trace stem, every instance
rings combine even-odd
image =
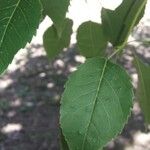
[[[115,51],[108,57],[108,60],[112,58],[114,56],[121,51],[122,51],[123,47],[121,46],[122,47],[114,48]]]

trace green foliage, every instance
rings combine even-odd
[[[122,4],[114,11],[113,11],[106,9],[103,8],[102,11],[102,19],[104,31],[107,36],[109,41],[113,44],[114,47],[124,46],[125,45],[129,35],[133,28],[139,21],[142,17],[144,13],[144,10],[147,0],[137,0],[139,1],[133,0],[124,0]]]
[[[139,80],[137,93],[137,97],[140,103],[140,105],[144,114],[146,123],[150,124],[150,66],[148,66],[148,65],[141,62],[137,56],[135,56],[135,60],[134,63],[137,69]]]
[[[61,34],[61,33],[63,30],[62,25],[63,27],[65,17],[66,15],[66,13],[68,9],[69,3],[70,5],[70,0],[41,0],[41,1],[43,5],[44,10],[43,10],[45,14],[49,16],[52,20],[54,24],[54,26],[56,27],[59,37]]]
[[[85,62],[85,64],[81,65],[76,72],[72,74],[67,83],[65,91],[62,97],[60,119],[63,135],[61,147],[64,150],[91,150],[97,150],[101,149],[113,138],[120,133],[129,116],[131,111],[133,94],[129,76],[127,74],[123,69],[116,64],[113,64],[110,59],[116,54],[120,52],[125,45],[129,35],[134,27],[140,20],[142,18],[147,0],[123,0],[123,3],[114,11],[102,8],[102,24],[95,23],[90,21],[84,23],[79,27],[77,35],[77,43],[81,53],[82,54],[87,57],[92,57]],[[71,0],[41,0],[42,4],[42,8],[39,0],[0,0],[0,73],[3,72],[12,60],[17,51],[25,46],[28,41],[29,43],[36,30],[40,21],[42,11],[52,19],[53,25],[49,28],[48,28],[43,37],[44,46],[50,59],[57,55],[61,50],[69,45],[72,32],[73,21],[65,17]],[[149,110],[150,102],[149,100],[150,80],[149,76],[150,72],[150,68],[137,59],[136,60],[136,65],[140,80],[139,82],[138,97],[146,119],[147,123],[150,123],[150,114]],[[107,58],[104,54],[108,42],[111,42],[115,51]],[[106,58],[95,57],[100,56],[105,57]]]
[[[36,1],[30,0],[8,0],[10,1],[4,0],[0,0],[0,73],[2,73],[11,62],[14,56],[19,49],[24,47],[28,41],[29,43],[33,35],[36,31],[37,26],[38,27],[41,15],[41,6],[39,1],[37,0]]]
[[[72,74],[68,81],[66,85],[66,89],[63,95],[61,103],[61,126],[65,137],[71,150],[97,150],[102,147],[110,140],[120,133],[130,113],[130,110],[132,106],[132,97],[133,99],[132,86],[129,77],[125,71],[117,65],[112,63],[106,59],[92,58],[87,60],[85,64],[81,65],[76,72]]]
[[[77,37],[78,46],[81,53],[82,54],[87,57],[102,56],[104,56],[105,52],[104,50],[105,50],[107,43],[106,37],[105,36],[103,32],[102,25],[100,25],[100,24],[89,21],[84,23],[79,27]]]
[[[62,29],[63,29],[62,32],[61,36],[58,36],[56,29],[54,25],[49,28],[48,28],[43,37],[43,40],[44,46],[48,56],[50,59],[57,55],[62,49],[69,46],[71,34],[72,34],[72,26],[73,22],[69,19],[66,19],[64,22]]]
[[[61,150],[69,150],[69,148],[64,136],[61,130],[60,133],[60,140],[61,138],[60,143]]]

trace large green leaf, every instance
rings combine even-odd
[[[77,37],[77,42],[79,49],[81,53],[82,54],[87,57],[102,56],[103,56],[105,51],[103,50],[106,48],[107,42],[105,35],[103,33],[102,25],[100,25],[100,24],[89,21],[84,23],[79,27]]]
[[[65,19],[63,26],[63,28],[61,36],[58,36],[56,29],[54,25],[49,28],[48,28],[43,37],[43,41],[45,49],[48,55],[48,56],[50,59],[57,55],[63,48],[68,47],[68,45],[69,45],[72,32],[72,26],[73,24],[71,20],[69,19]]]
[[[66,15],[66,13],[68,9],[69,3],[70,5],[70,0],[41,0],[41,1],[43,5],[45,15],[46,14],[51,18],[57,30],[59,36],[60,35],[61,35],[63,23]]]
[[[140,105],[144,114],[146,123],[150,124],[150,66],[147,66],[149,65],[142,63],[135,55],[135,63],[134,63],[138,72],[139,82],[138,81],[137,97],[140,103]]]
[[[39,1],[37,0],[0,0],[0,73],[2,73],[11,62],[14,56],[19,49],[24,47],[26,43],[30,41],[37,28],[38,27],[41,15],[41,6]]]
[[[105,33],[107,36],[109,40],[113,45],[114,47],[119,46],[123,46],[125,45],[129,35],[135,25],[139,22],[142,17],[143,16],[145,7],[147,0],[124,0],[122,4],[114,11],[107,9],[102,8],[102,18],[103,26]]]
[[[65,137],[69,147],[72,150],[98,150],[102,147],[119,133],[120,133],[130,114],[130,110],[132,106],[132,99],[133,95],[132,88],[129,77],[125,71],[120,67],[116,65],[105,59],[96,58],[92,58],[87,60],[85,64],[81,65],[76,72],[72,74],[67,83],[65,91],[62,98],[60,114],[61,114],[60,120],[63,133]]]

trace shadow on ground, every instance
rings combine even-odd
[[[64,85],[70,72],[74,71],[77,65],[81,63],[78,59],[79,55],[76,54],[74,50],[75,46],[73,45],[68,52],[63,52],[59,57],[54,60],[50,62],[46,56],[42,46],[40,45],[30,45],[26,50],[22,50],[21,54],[17,55],[13,63],[0,79],[0,126],[1,130],[0,139],[0,150],[40,150],[56,150],[60,148],[58,143],[59,139],[59,117],[59,105],[60,97],[64,89]]]

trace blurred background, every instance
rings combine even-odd
[[[0,150],[59,150],[59,108],[60,104],[59,104],[62,93],[64,89],[64,85],[67,80],[69,74],[76,70],[77,66],[85,62],[85,58],[79,54],[76,45],[76,39],[75,39],[77,27],[84,21],[91,20],[99,23],[101,22],[100,15],[100,10],[102,6],[107,8],[114,9],[121,3],[121,0],[105,0],[105,2],[100,2],[100,0],[88,0],[87,3],[83,0],[72,0],[71,5],[67,14],[68,17],[74,20],[73,33],[69,48],[62,50],[62,53],[51,61],[49,61],[43,47],[42,36],[45,30],[52,24],[51,20],[47,17],[41,23],[38,30],[31,43],[27,44],[25,48],[20,50],[15,57],[12,63],[0,78]],[[150,131],[148,127],[145,127],[144,120],[138,102],[135,100],[133,111],[128,123],[121,134],[116,139],[112,141],[106,146],[105,150],[150,150]],[[117,60],[119,64],[125,67],[128,72],[131,76],[135,91],[137,87],[138,77],[135,69],[132,63],[133,58],[131,51],[135,51],[144,61],[150,64],[150,42],[145,42],[150,40],[150,0],[149,0],[147,6],[144,17],[139,24],[134,30],[130,38],[123,55]],[[111,46],[107,49],[111,51]]]

